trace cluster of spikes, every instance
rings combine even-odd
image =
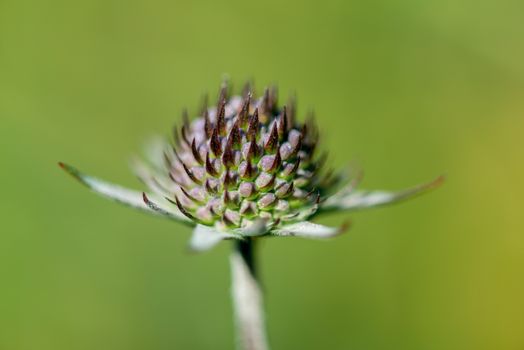
[[[58,163],[64,170],[99,195],[148,213],[180,222],[195,228],[190,244],[191,249],[200,251],[209,249],[224,239],[242,239],[259,236],[297,236],[311,238],[328,238],[340,234],[347,226],[329,227],[310,222],[315,215],[332,211],[352,211],[372,208],[405,200],[438,187],[444,181],[442,176],[430,182],[399,191],[367,190],[358,189],[360,173],[333,172],[325,169],[326,153],[318,154],[319,132],[311,115],[302,123],[298,121],[294,99],[282,106],[277,105],[277,88],[266,89],[261,97],[256,97],[249,85],[238,96],[230,96],[228,86],[224,84],[220,90],[217,105],[209,108],[206,100],[198,116],[192,120],[184,112],[182,126],[174,129],[173,141],[169,142],[163,138],[149,144],[145,158],[137,158],[133,165],[135,173],[151,192],[144,192],[126,188],[83,173],[71,165]]]
[[[165,198],[177,206],[180,211],[192,221],[208,226],[217,226],[230,229],[249,226],[255,219],[264,219],[270,228],[289,222],[304,220],[315,213],[321,200],[321,196],[334,186],[337,178],[327,173],[320,177],[327,154],[315,156],[320,134],[311,114],[304,123],[298,122],[296,116],[296,104],[293,97],[286,105],[278,106],[276,87],[266,88],[262,96],[256,97],[249,85],[244,88],[240,96],[230,96],[228,86],[225,82],[221,87],[216,107],[208,107],[206,97],[200,115],[191,121],[186,110],[183,114],[183,123],[180,128],[174,127],[172,148],[164,152],[165,170],[174,187],[168,185],[164,190]],[[146,204],[155,205],[145,196]]]

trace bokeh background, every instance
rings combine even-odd
[[[2,185],[0,208],[0,350],[231,349],[234,344],[229,295],[228,243],[204,255],[190,255],[185,250],[190,229],[133,211],[97,197],[61,172],[56,161],[67,161],[92,174],[139,189],[140,185],[126,168],[128,158],[150,134],[167,134],[185,106],[194,112],[204,91],[214,97],[224,73],[239,88],[245,79],[253,78],[260,90],[268,83],[278,82],[283,100],[290,91],[297,91],[300,113],[315,107],[333,165],[342,166],[355,159],[365,170],[365,188],[396,189],[423,182],[445,172],[448,182],[436,192],[406,203],[368,212],[332,215],[322,221],[335,226],[350,217],[355,224],[347,235],[325,243],[296,239],[265,240],[260,248],[261,270],[266,291],[270,339],[274,349],[508,349],[524,349],[524,159],[524,2],[509,0],[347,1],[143,1],[93,0],[72,1],[0,0],[0,178]]]

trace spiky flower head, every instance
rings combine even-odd
[[[223,239],[244,239],[248,237],[269,235],[320,238],[330,237],[342,232],[344,227],[331,228],[308,222],[312,217],[323,211],[361,209],[389,203],[410,197],[435,187],[442,181],[441,177],[427,184],[395,193],[380,191],[357,191],[356,187],[360,176],[335,175],[325,169],[326,153],[318,154],[319,131],[312,117],[301,123],[297,117],[294,98],[284,105],[278,104],[276,87],[269,88],[259,97],[247,86],[240,95],[230,96],[227,84],[222,84],[216,106],[208,107],[206,102],[198,115],[191,120],[184,111],[181,127],[175,127],[172,141],[156,142],[145,159],[134,161],[134,171],[151,192],[147,194],[125,189],[82,174],[70,166],[60,163],[63,168],[96,192],[137,208],[196,226],[191,245],[194,249],[203,250],[211,247]]]
[[[299,123],[295,117],[295,107],[293,103],[288,106],[277,106],[276,88],[266,89],[264,94],[257,100],[249,90],[242,96],[228,98],[226,85],[221,91],[216,108],[204,108],[201,115],[192,121],[185,117],[181,128],[174,131],[175,146],[165,153],[166,167],[162,176],[171,178],[172,184],[166,186],[164,195],[177,206],[180,211],[190,219],[207,226],[215,226],[219,229],[246,228],[256,220],[265,220],[269,227],[275,227],[291,221],[302,220],[313,214],[318,207],[321,192],[329,186],[328,181],[320,181],[321,163],[315,156],[315,150],[318,140],[318,132],[313,122]]]

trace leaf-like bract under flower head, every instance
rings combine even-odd
[[[64,163],[59,163],[60,167],[94,192],[102,196],[131,207],[151,214],[163,216],[186,224],[192,224],[192,222],[186,217],[174,206],[163,199],[159,198],[153,194],[149,194],[144,196],[143,192],[133,190],[122,187],[82,173],[74,167]],[[154,202],[150,201],[149,198],[153,198]]]

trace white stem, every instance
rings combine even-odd
[[[235,324],[237,332],[237,342],[239,350],[268,350],[265,328],[264,312],[262,304],[263,300],[261,288],[254,274],[253,249],[253,241],[238,242],[235,246],[230,258],[232,278],[232,295],[235,318]]]

